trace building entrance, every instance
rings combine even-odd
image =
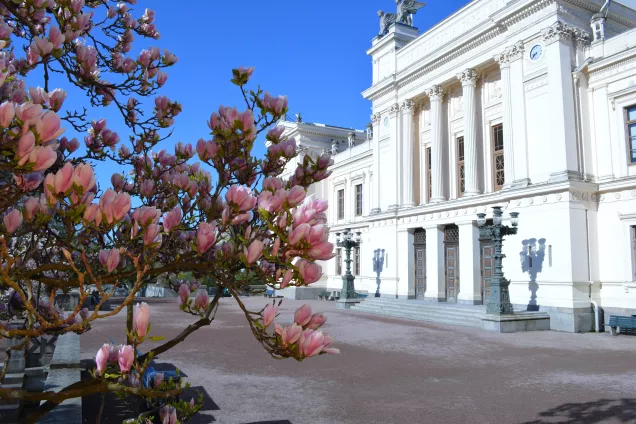
[[[425,230],[421,229],[415,231],[414,235],[415,273],[415,295],[417,299],[423,299],[426,289],[426,234]]]
[[[450,303],[456,303],[460,288],[459,273],[459,228],[455,225],[446,225],[444,232],[445,266],[446,301]]]

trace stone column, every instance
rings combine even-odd
[[[372,115],[373,131],[373,186],[371,190],[372,193],[371,208],[370,214],[376,214],[381,212],[380,199],[380,148],[379,144],[380,134],[380,125],[381,113],[376,113]]]
[[[458,303],[469,304],[482,304],[481,281],[481,257],[479,237],[479,230],[475,222],[468,222],[464,223],[458,223],[459,231],[459,253],[460,259],[459,264],[460,288],[458,298]]]
[[[476,118],[477,114],[475,96],[477,73],[472,69],[467,69],[456,76],[461,80],[463,89],[464,125],[464,162],[465,188],[464,197],[474,196],[480,194],[478,187],[477,164],[477,139]]]
[[[512,110],[512,96],[510,70],[510,60],[508,51],[495,56],[495,60],[499,63],[501,71],[502,97],[503,121],[504,153],[504,189],[510,188],[515,178],[514,173],[513,131]]]
[[[401,160],[402,170],[402,207],[415,207],[414,188],[414,104],[412,100],[408,99],[403,102],[401,107],[402,113],[402,135],[403,139],[402,146],[402,156]]]
[[[435,203],[445,201],[443,178],[443,160],[442,131],[443,123],[442,104],[444,93],[441,86],[435,85],[425,93],[429,96],[431,105],[431,164],[432,190],[430,203]]]
[[[414,298],[415,290],[415,274],[414,259],[415,255],[414,246],[414,234],[413,230],[397,230],[397,251],[400,252],[395,259],[397,267],[398,287],[397,294],[399,298]]]
[[[434,226],[432,227],[424,227],[426,232],[426,287],[425,298],[435,301],[445,301],[446,297],[445,282],[444,251],[444,226]]]
[[[512,124],[514,136],[514,142],[515,146],[513,162],[514,166],[515,179],[512,183],[514,187],[525,187],[530,184],[526,127],[526,115],[524,86],[523,65],[522,59],[525,52],[525,46],[522,40],[512,46],[508,51],[508,56],[510,63],[510,81],[512,97]]]

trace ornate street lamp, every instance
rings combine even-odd
[[[354,238],[354,234],[350,229],[346,228],[343,233],[336,233],[336,243],[338,247],[345,249],[345,258],[346,268],[345,273],[342,278],[343,284],[338,303],[338,308],[350,308],[351,304],[359,303],[358,295],[355,290],[354,283],[355,278],[351,272],[351,249],[359,247],[362,241],[360,232],[356,232]]]
[[[504,278],[502,267],[502,259],[506,256],[502,254],[503,240],[504,236],[517,234],[517,228],[519,220],[519,212],[510,212],[510,219],[512,227],[502,225],[503,217],[502,207],[496,206],[491,209],[493,209],[493,225],[486,225],[486,213],[481,213],[477,214],[477,221],[480,231],[480,237],[486,239],[492,240],[494,244],[495,272],[490,284],[490,296],[487,306],[487,313],[500,315],[505,314],[513,314],[513,307],[510,301],[509,290],[509,286],[510,282]]]

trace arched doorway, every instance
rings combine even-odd
[[[423,299],[426,291],[426,231],[423,229],[416,229],[414,234],[415,276],[415,295],[416,299]]]

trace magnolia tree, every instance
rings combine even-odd
[[[119,3],[106,0],[0,0],[0,127],[1,135],[0,184],[1,221],[0,226],[0,337],[14,340],[6,354],[5,365],[12,355],[21,355],[31,339],[46,335],[81,334],[103,319],[127,310],[127,340],[125,345],[105,345],[97,351],[91,378],[53,392],[33,392],[0,386],[0,398],[43,402],[25,421],[33,422],[66,399],[107,392],[147,399],[155,407],[139,417],[138,421],[171,423],[188,420],[201,404],[177,400],[184,383],[158,375],[148,384],[142,384],[151,360],[184,340],[191,333],[212,323],[223,289],[227,289],[244,313],[254,336],[272,357],[302,359],[326,353],[337,353],[330,338],[319,330],[326,318],[304,306],[295,311],[294,323],[285,327],[275,322],[278,304],[266,304],[262,310],[249,310],[240,299],[238,275],[250,275],[270,285],[303,286],[316,282],[323,271],[314,261],[333,257],[326,224],[326,203],[306,198],[306,187],[328,177],[331,160],[326,154],[316,159],[305,156],[289,179],[277,178],[296,153],[296,141],[282,138],[283,129],[274,125],[287,112],[287,98],[246,88],[254,70],[247,68],[233,69],[231,82],[240,88],[246,105],[239,109],[221,106],[209,119],[210,135],[192,144],[177,143],[172,153],[155,146],[169,135],[175,117],[182,111],[180,103],[157,94],[178,58],[167,50],[151,47],[132,54],[134,37],[159,39],[152,9],[136,13],[134,0]],[[135,294],[150,282],[185,274],[215,282],[219,288],[212,299],[202,292],[191,298],[198,285],[191,281],[179,283],[175,312],[193,315],[193,322],[174,338],[141,354],[140,345],[154,336],[150,334],[151,310],[145,303],[135,305]],[[124,142],[105,120],[89,116],[92,111],[63,109],[67,92],[51,86],[57,77],[63,79],[96,110],[104,105],[115,108],[128,129],[128,139]],[[113,174],[110,188],[97,185],[93,165],[102,160],[131,170],[127,175]],[[79,293],[79,304],[73,311],[61,311],[55,304],[56,293],[73,289]],[[101,310],[117,288],[125,284],[130,288],[127,297],[111,310]],[[260,133],[269,141],[265,158],[255,158],[251,151]],[[88,309],[82,307],[95,289],[100,300]],[[131,208],[133,198],[141,205]]]

